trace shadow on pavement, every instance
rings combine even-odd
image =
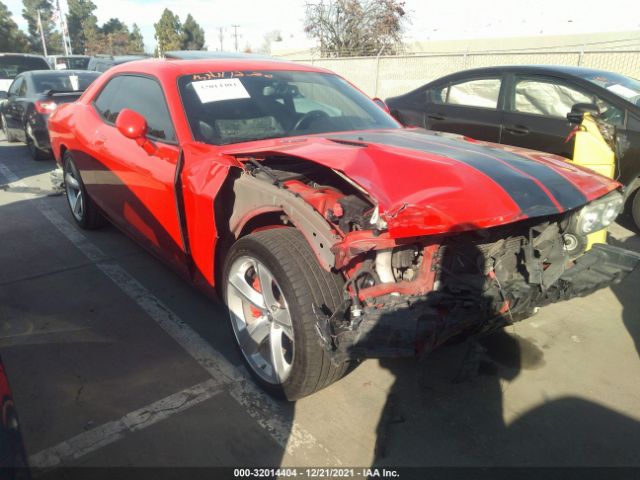
[[[36,201],[52,202],[68,222],[73,222],[63,198],[24,199],[25,188],[11,186],[0,195],[13,201],[0,207],[0,237],[13,239],[13,249],[5,249],[1,255],[5,277],[0,287],[0,346],[21,418],[27,451],[30,455],[114,421],[184,389],[209,380],[211,376],[169,336],[48,222],[36,211]],[[250,392],[235,392],[225,387],[221,392],[184,411],[144,428],[126,432],[124,438],[73,461],[72,465],[93,466],[280,466],[284,450],[250,414],[259,407]],[[242,368],[222,307],[203,296],[156,260],[145,254],[124,265],[127,270],[143,269],[147,288],[171,308],[211,346],[226,357],[229,364]],[[169,236],[134,194],[122,188],[123,201],[136,211],[160,243],[169,241]],[[279,403],[277,420],[280,431],[289,432],[293,420],[294,404]],[[34,261],[40,271],[26,279],[21,276]],[[52,249],[48,259],[41,259],[44,241]],[[84,232],[92,244],[102,232]],[[2,159],[9,159],[7,150],[22,147],[2,147]],[[42,173],[54,168],[50,162],[43,162]],[[20,169],[11,165],[11,171],[20,177]],[[28,168],[30,177],[40,164]],[[0,173],[0,184],[6,181]]]
[[[503,393],[522,370],[540,368],[544,363],[542,352],[532,342],[501,330],[481,341],[487,352],[481,363],[479,377],[461,384],[453,382],[466,351],[467,344],[446,347],[436,352],[420,366],[397,360],[382,361],[382,365],[396,375],[378,430],[378,452],[375,466],[639,466],[637,447],[640,443],[640,422],[596,403],[576,397],[554,399],[521,414],[507,425],[504,418],[511,413],[504,411]]]
[[[623,321],[625,326],[634,342],[638,354],[640,357],[640,297],[638,293],[640,284],[640,271],[636,270],[623,282],[618,285],[613,286],[612,290],[620,302],[623,308]],[[637,236],[633,236],[621,241],[612,238],[608,239],[610,244],[638,252],[640,252],[640,238]]]
[[[379,364],[394,374],[395,382],[391,388],[377,429],[376,466],[539,466],[639,466],[640,422],[589,400],[570,396],[546,401],[531,409],[526,398],[518,400],[524,405],[511,404],[507,412],[504,402],[504,393],[521,371],[541,368],[545,363],[543,351],[532,341],[502,329],[476,339],[454,344],[450,341],[426,356],[420,364],[412,359],[382,359]],[[637,345],[640,331],[637,287],[640,271],[613,289],[624,306],[624,321]],[[544,396],[544,384],[518,387],[530,390],[533,398]],[[476,290],[478,306],[487,299]],[[450,324],[449,316],[440,325]]]

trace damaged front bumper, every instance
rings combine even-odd
[[[437,290],[418,296],[391,294],[376,300],[375,304],[362,305],[354,316],[352,302],[348,300],[331,316],[325,315],[318,306],[314,306],[317,319],[316,327],[321,343],[336,362],[355,357],[401,357],[427,353],[453,337],[464,334],[475,335],[488,332],[514,322],[528,318],[541,306],[586,295],[620,282],[640,264],[640,254],[613,246],[598,244],[578,258],[549,286],[521,281],[500,287],[499,295],[504,302],[496,301],[496,296],[488,293],[473,295],[454,295]],[[486,315],[494,309],[494,314]]]

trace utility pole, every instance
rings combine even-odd
[[[38,8],[37,13],[38,29],[40,33],[43,51],[45,57],[48,55],[44,33],[42,23],[40,10]]]
[[[219,27],[219,35],[220,51],[223,51],[223,45],[224,33],[224,29],[223,27]]]
[[[62,12],[59,0],[56,0],[54,16],[54,20],[58,21],[62,35],[63,47],[65,55],[69,55],[72,53],[70,40],[66,23],[65,17]]]
[[[238,36],[237,29],[241,26],[239,25],[232,25],[232,26],[234,29],[234,35],[235,51],[238,52]]]

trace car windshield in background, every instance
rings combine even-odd
[[[88,66],[90,58],[88,57],[60,57],[56,59],[56,63],[55,68],[58,69],[81,70],[86,70]]]
[[[588,73],[581,76],[583,78],[599,86],[636,105],[640,105],[640,81],[633,78],[622,75],[609,72],[599,72],[597,73]]]
[[[50,68],[48,64],[44,59],[36,57],[16,56],[4,56],[0,55],[0,79],[13,79],[20,73],[33,70],[49,70]]]
[[[183,104],[194,136],[198,141],[220,145],[280,137],[357,130],[385,128],[399,128],[398,124],[367,97],[336,75],[313,72],[283,71],[243,71],[193,74],[181,77],[178,83]]]
[[[100,75],[96,72],[71,72],[58,71],[49,73],[39,73],[33,75],[33,82],[37,93],[43,93],[51,90],[57,92],[83,91]]]

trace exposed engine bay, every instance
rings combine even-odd
[[[585,295],[619,281],[639,263],[640,255],[605,245],[597,245],[586,253],[568,248],[567,238],[579,235],[575,230],[577,211],[571,211],[552,216],[529,219],[485,229],[467,225],[459,232],[428,236],[393,238],[385,230],[386,223],[377,206],[364,189],[339,172],[311,162],[291,157],[271,156],[263,158],[244,158],[245,171],[234,181],[235,206],[228,229],[237,237],[256,214],[277,214],[282,225],[292,225],[299,228],[312,246],[324,268],[338,270],[344,278],[343,304],[335,311],[329,311],[325,305],[314,305],[318,339],[337,362],[353,357],[409,356],[426,353],[458,335],[480,334],[529,317],[546,304]],[[251,228],[261,228],[255,222]]]

